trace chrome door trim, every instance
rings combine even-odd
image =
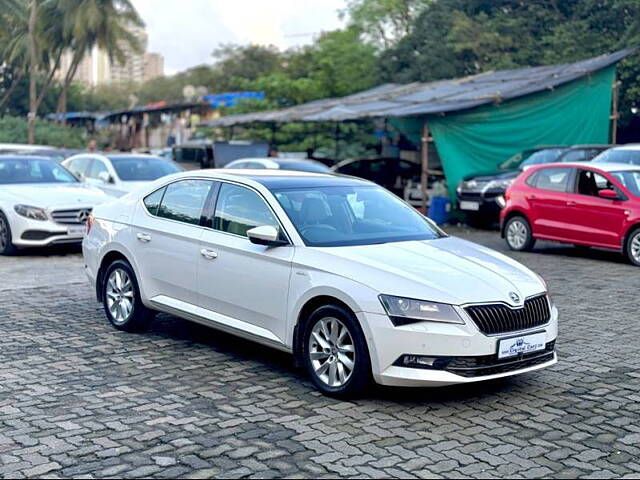
[[[180,300],[163,295],[159,295],[150,299],[149,302],[156,308],[163,311],[208,327],[223,331],[279,350],[288,353],[293,353],[292,348],[288,347],[276,336],[268,330],[231,317],[226,316]]]

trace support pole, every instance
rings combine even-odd
[[[611,123],[611,144],[617,144],[618,118],[619,118],[618,103],[619,89],[621,82],[615,79],[612,88],[612,112],[610,117]]]
[[[422,209],[425,216],[428,212],[427,208],[428,200],[427,190],[428,188],[429,155],[429,150],[430,134],[427,122],[425,121],[422,132],[422,157],[421,180]]]
[[[335,142],[335,149],[334,158],[336,162],[338,161],[339,151],[339,143],[340,131],[339,122],[335,122],[335,130],[334,134]]]

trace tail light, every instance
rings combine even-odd
[[[90,232],[93,225],[95,219],[94,219],[93,215],[89,215],[86,222],[86,234],[87,236]]]

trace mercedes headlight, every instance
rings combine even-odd
[[[432,322],[459,324],[464,324],[464,321],[460,318],[455,309],[451,305],[433,302],[393,296],[385,295],[380,295],[380,299],[382,304],[394,325],[398,326],[425,321]]]
[[[17,214],[26,218],[34,220],[44,221],[48,220],[48,216],[46,211],[44,209],[37,207],[25,205],[15,205],[14,209]]]

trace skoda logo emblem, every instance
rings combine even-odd
[[[80,210],[77,215],[77,219],[79,223],[86,223],[90,214],[91,213],[87,210]]]
[[[520,297],[517,293],[513,292],[510,292],[509,295],[510,299],[515,303],[519,303],[520,301]]]

